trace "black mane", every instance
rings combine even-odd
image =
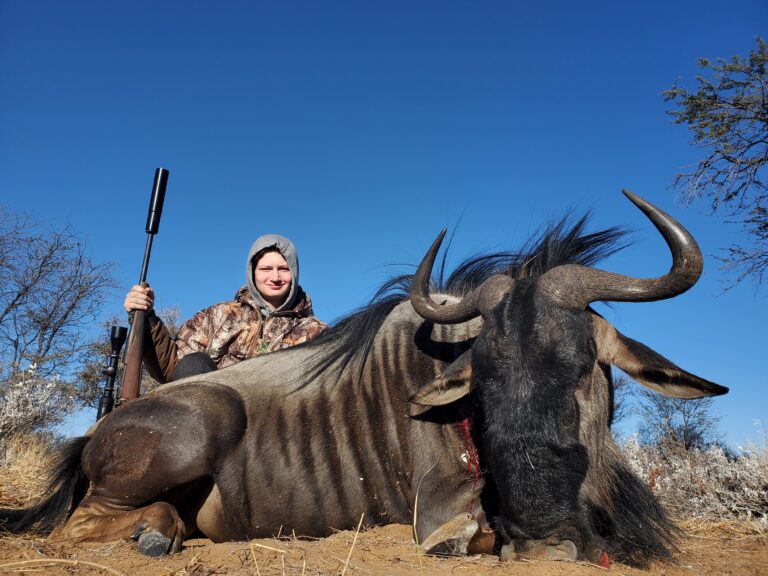
[[[528,239],[519,251],[505,251],[471,257],[463,262],[445,279],[445,253],[437,274],[431,281],[431,291],[458,297],[465,297],[488,278],[497,274],[505,274],[515,279],[538,277],[557,266],[568,264],[592,266],[627,246],[627,231],[619,226],[592,233],[584,233],[589,219],[589,213],[573,222],[570,214],[549,224]],[[392,277],[381,286],[368,304],[343,317],[306,346],[319,349],[306,374],[309,382],[327,369],[333,369],[339,377],[355,359],[361,371],[377,334],[387,317],[396,306],[408,299],[414,274],[403,274]]]

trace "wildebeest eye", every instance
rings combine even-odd
[[[579,426],[579,409],[575,394],[568,394],[564,403],[563,422],[563,427],[570,432],[577,433]]]

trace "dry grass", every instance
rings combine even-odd
[[[698,518],[677,521],[677,524],[686,535],[697,538],[718,540],[727,539],[735,539],[758,536],[761,537],[768,537],[768,531],[759,523],[754,521],[736,520],[731,520],[715,521],[699,519]]]
[[[31,435],[18,435],[10,437],[4,444],[4,448],[0,452],[0,503],[5,507],[25,507],[35,502],[45,489],[47,473],[51,466],[50,444],[39,436]]]

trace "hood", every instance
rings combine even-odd
[[[266,318],[274,312],[292,309],[300,291],[299,284],[299,265],[296,250],[292,242],[288,239],[282,236],[274,234],[259,236],[252,246],[248,254],[246,266],[246,281],[249,294],[255,301]],[[285,259],[291,272],[292,280],[291,289],[285,302],[277,309],[271,310],[258,291],[253,281],[253,274],[254,264],[252,260],[255,255],[262,250],[271,247],[276,247]]]

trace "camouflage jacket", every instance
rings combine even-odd
[[[147,322],[149,337],[145,336],[144,363],[151,376],[161,383],[168,382],[178,361],[186,355],[195,352],[206,352],[220,369],[258,355],[293,346],[315,338],[327,326],[313,315],[311,300],[302,290],[298,296],[298,303],[293,309],[276,312],[265,319],[244,285],[236,294],[234,300],[217,304],[202,310],[182,325],[176,338],[172,338],[162,321],[155,314],[150,314]]]

